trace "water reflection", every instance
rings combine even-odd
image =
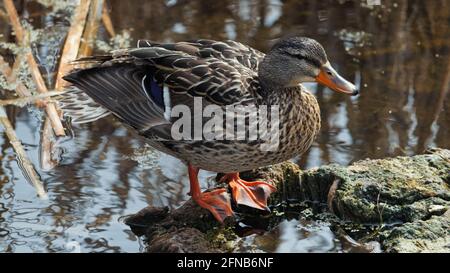
[[[322,43],[334,65],[345,78],[352,79],[362,88],[361,97],[349,98],[315,85],[307,86],[316,94],[322,109],[322,132],[310,150],[295,160],[304,168],[335,162],[345,164],[368,157],[379,158],[387,156],[422,153],[429,145],[450,148],[450,102],[448,93],[450,80],[449,36],[450,1],[442,0],[431,1],[409,0],[383,1],[384,7],[368,7],[360,1],[267,0],[263,1],[240,0],[209,1],[159,0],[150,1],[138,0],[128,1],[110,0],[109,4],[115,30],[131,30],[132,37],[166,41],[198,38],[235,39],[264,51],[278,38],[287,35],[304,35],[313,37]],[[131,131],[110,118],[88,125],[74,128],[75,138],[61,141],[59,147],[63,153],[61,165],[50,171],[38,170],[46,184],[50,198],[46,201],[37,200],[32,187],[26,183],[16,163],[13,151],[3,133],[0,137],[0,251],[19,252],[69,251],[66,244],[72,241],[80,242],[81,251],[113,252],[141,250],[138,240],[119,219],[123,215],[133,213],[149,204],[176,207],[186,199],[187,186],[186,169],[179,161],[166,156],[149,158],[135,151],[143,148],[145,143]],[[327,226],[311,224],[308,231],[297,220],[282,224],[268,236],[272,245],[261,247],[265,251],[339,251],[341,247]],[[8,107],[8,114],[34,163],[39,167],[40,112]],[[16,1],[20,12],[36,27],[50,29],[65,27],[67,22],[46,16],[46,9],[33,1]],[[13,37],[7,24],[3,20],[0,26],[1,40],[12,41]],[[48,72],[47,78],[50,82],[53,76],[52,65],[47,62],[42,73]],[[203,186],[207,187],[213,174],[203,173]],[[106,31],[100,27],[100,38],[107,38]],[[40,49],[40,55],[51,54]],[[150,168],[141,161],[152,163]]]
[[[294,252],[325,252],[336,251],[341,248],[333,233],[327,224],[318,222],[310,223],[305,225],[301,225],[298,220],[292,220],[290,221],[283,221],[280,225],[265,236],[270,236],[267,238],[262,237],[257,238],[256,244],[262,245],[264,248],[264,241],[270,242],[270,246],[265,246],[269,252],[287,253]],[[270,237],[278,237],[277,239]],[[276,245],[272,243],[277,242]]]

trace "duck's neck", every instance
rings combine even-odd
[[[301,85],[298,86],[270,92],[265,98],[265,104],[272,106],[277,105],[279,110],[280,140],[280,154],[283,154],[283,158],[287,159],[300,154],[310,147],[318,133],[320,128],[320,110],[316,98]]]
[[[302,104],[303,100],[304,93],[307,92],[303,86],[299,85],[294,87],[286,87],[282,88],[266,86],[262,86],[261,90],[261,94],[264,99],[264,102],[269,105],[283,104],[288,103],[298,104]]]
[[[316,126],[316,123],[320,125],[320,109],[317,101],[314,95],[308,92],[304,86],[300,85],[293,87],[285,88],[281,90],[270,92],[265,98],[264,104],[271,105],[278,105],[281,112],[280,115],[282,118],[286,118],[295,123],[299,123],[308,124],[308,126]]]

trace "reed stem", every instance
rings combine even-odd
[[[0,122],[4,128],[7,136],[16,154],[18,161],[18,163],[26,179],[32,184],[35,189],[38,196],[42,199],[47,199],[48,197],[44,187],[43,183],[40,178],[33,165],[27,155],[23,147],[21,141],[17,137],[13,127],[8,118],[5,110],[3,106],[0,106]]]
[[[16,37],[18,43],[24,46],[27,44],[27,36],[22,26],[16,9],[12,0],[4,0],[4,5],[8,15]],[[44,93],[48,92],[45,82],[40,72],[39,67],[30,50],[26,54],[26,58],[28,63],[31,74],[36,84],[37,90],[40,93]],[[46,106],[46,112],[52,124],[52,128],[57,136],[65,136],[65,132],[61,122],[60,116],[58,113],[58,109],[54,103],[48,103]]]

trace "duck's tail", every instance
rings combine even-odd
[[[63,111],[64,115],[70,117],[73,124],[79,124],[92,122],[107,116],[112,113],[97,103],[84,92],[76,87],[72,86],[66,89],[65,92],[60,95],[56,98],[60,107]]]

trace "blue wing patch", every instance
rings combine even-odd
[[[151,100],[153,101],[159,106],[164,109],[165,108],[164,101],[163,90],[156,82],[151,75],[145,75],[142,80],[142,86],[144,90]]]

